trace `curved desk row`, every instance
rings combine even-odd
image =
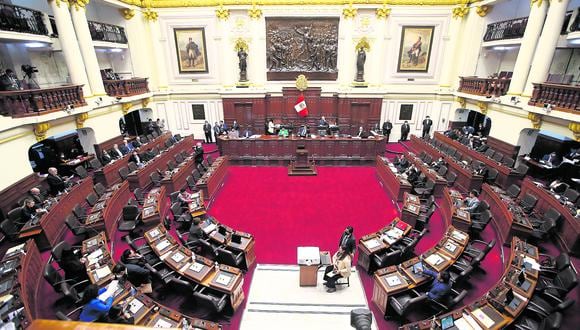
[[[226,177],[229,164],[229,156],[221,156],[216,159],[203,175],[196,183],[197,188],[203,191],[203,195],[205,199],[211,201],[222,185]]]
[[[357,265],[367,271],[371,270],[371,260],[373,255],[381,253],[388,249],[389,247],[398,242],[409,233],[413,227],[396,217],[391,223],[378,231],[364,236],[359,239]]]
[[[433,195],[438,198],[442,196],[443,188],[447,186],[448,183],[446,179],[440,175],[434,170],[430,168],[428,164],[426,164],[413,153],[406,151],[405,154],[405,158],[413,165],[422,173],[427,177],[427,179],[435,183],[433,191]]]
[[[383,187],[398,202],[403,200],[405,192],[410,193],[412,189],[412,185],[405,179],[400,176],[394,172],[395,168],[393,167],[392,163],[385,158],[381,156],[376,156],[375,166],[376,166],[377,175]]]

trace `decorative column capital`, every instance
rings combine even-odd
[[[125,116],[129,111],[133,105],[130,101],[129,103],[123,103],[122,106],[122,111]]]
[[[456,101],[459,103],[462,108],[465,108],[466,106],[466,99],[463,97],[456,97]]]
[[[347,6],[349,7],[344,8],[342,14],[345,19],[351,19],[356,17],[358,10],[353,6],[352,2]]]
[[[146,99],[142,99],[141,104],[142,102],[142,107],[145,108],[147,107],[151,100],[151,98],[144,98]]]
[[[388,8],[385,3],[383,6],[376,9],[376,17],[379,19],[387,19],[391,12],[391,8]]]
[[[81,113],[75,116],[76,126],[79,129],[84,127],[84,123],[89,117],[88,112],[83,112],[85,113]]]
[[[568,127],[572,132],[576,141],[580,141],[580,123],[576,122],[570,122],[568,126]]]
[[[247,42],[246,40],[242,38],[238,38],[235,42],[234,46],[234,50],[237,52],[241,50],[246,51],[248,51],[249,47]]]
[[[477,6],[476,8],[476,12],[480,17],[484,17],[488,14],[491,9],[491,6],[485,5],[481,5],[483,6]]]
[[[543,116],[540,114],[529,112],[528,114],[528,118],[531,122],[534,129],[540,129],[542,122]],[[580,132],[580,125],[579,127],[579,134]]]
[[[257,7],[258,6],[254,3],[250,9],[248,9],[248,16],[252,19],[259,19],[262,15],[263,14],[261,9]]]
[[[50,123],[46,122],[42,123],[34,124],[33,128],[33,132],[36,137],[37,142],[39,142],[45,139],[47,134],[47,131],[51,128]]]
[[[459,5],[461,6],[457,6],[452,9],[452,17],[456,19],[463,19],[469,12],[469,7],[466,5]]]
[[[488,111],[488,103],[481,101],[477,101],[477,103],[476,104],[482,114],[486,115]]]
[[[532,8],[534,4],[538,4],[537,5],[538,8],[542,6],[543,2],[543,0],[530,0],[530,7]]]
[[[88,5],[90,1],[91,0],[66,0],[72,8],[73,6],[77,11],[81,9],[85,9],[86,5]]]
[[[370,51],[370,44],[367,38],[366,37],[362,37],[357,43],[355,47],[355,50],[358,51],[361,49],[365,51],[366,52]]]
[[[143,12],[143,16],[149,21],[153,22],[157,21],[158,17],[158,13],[157,12],[152,10],[148,8]]]
[[[67,4],[68,6],[68,0],[48,0],[50,1],[54,1],[57,7],[60,7],[61,2]]]
[[[230,11],[221,4],[216,10],[216,17],[221,20],[226,20],[228,19],[230,15]]]
[[[119,9],[119,11],[123,17],[127,20],[129,20],[133,18],[135,14],[135,10],[133,9],[123,8],[125,9]]]

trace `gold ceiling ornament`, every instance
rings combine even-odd
[[[123,17],[127,20],[129,20],[133,18],[135,14],[135,10],[127,8],[122,8],[124,9],[119,9],[119,11]]]
[[[130,102],[126,103],[123,103],[122,106],[122,111],[125,116],[128,113],[132,106],[132,103]]]
[[[147,107],[151,100],[151,98],[144,98],[143,100],[142,98],[141,104],[142,102],[142,107],[145,108]]]
[[[227,6],[234,6],[251,5],[257,0],[165,0],[149,0],[145,1],[137,0],[119,0],[124,3],[141,7],[162,8],[191,7],[217,7],[222,3]],[[350,2],[356,5],[379,5],[383,4],[392,5],[441,6],[445,6],[475,3],[475,0],[351,0]],[[260,0],[261,6],[283,6],[294,5],[298,6],[313,5],[319,6],[322,5],[345,5],[345,0]]]
[[[460,5],[458,6],[453,8],[452,13],[452,17],[461,19],[465,17],[469,12],[469,7],[466,6],[468,5]]]
[[[158,13],[157,12],[152,10],[149,8],[148,8],[143,12],[143,16],[149,21],[153,22],[157,21],[158,17]]]
[[[477,103],[476,104],[482,114],[487,114],[488,110],[488,104],[485,102],[481,101],[477,101]]]
[[[391,8],[388,8],[384,2],[383,5],[380,7],[376,9],[376,17],[379,19],[387,19],[391,12]]]
[[[70,6],[75,8],[77,11],[82,8],[84,9],[85,8],[88,3],[89,5],[90,0],[67,0]]]
[[[238,52],[241,50],[245,51],[247,52],[249,48],[246,40],[242,38],[238,38],[235,42],[234,49],[237,53]]]
[[[533,7],[534,4],[537,4],[537,7],[541,7],[543,2],[543,0],[531,0],[530,3],[530,7]]]
[[[296,88],[302,92],[308,88],[308,81],[305,75],[301,74],[296,79],[296,83],[295,81]]]
[[[68,1],[70,0],[52,0],[50,1],[55,1],[57,7],[60,7],[61,2],[67,4],[68,6]]]
[[[457,97],[456,100],[460,105],[463,108],[467,107],[466,106],[466,99],[463,97]]]
[[[89,117],[89,116],[87,112],[83,112],[85,113],[81,113],[75,116],[76,126],[79,129],[84,127],[85,120],[86,121]]]
[[[249,10],[248,8],[248,16],[253,19],[259,19],[262,15],[262,10],[259,8],[257,6],[255,2],[253,2],[252,6]]]
[[[576,122],[570,122],[568,126],[568,127],[572,132],[576,141],[580,141],[580,123]]]
[[[33,128],[33,132],[36,137],[37,142],[39,142],[45,139],[47,134],[47,132],[50,128],[50,123],[46,122],[42,123],[34,124]]]
[[[540,114],[529,112],[528,114],[528,118],[531,122],[534,129],[540,129],[542,122],[543,116]]]
[[[491,6],[485,5],[481,5],[483,6],[477,6],[476,8],[476,12],[480,17],[484,17],[488,14],[491,9]]]
[[[347,19],[356,17],[358,10],[355,8],[354,7],[352,1],[351,1],[348,6],[349,7],[344,8],[342,13],[344,18]]]
[[[216,10],[216,17],[221,20],[226,20],[229,18],[230,14],[230,13],[229,9],[225,8],[222,3]]]
[[[360,39],[356,45],[355,50],[358,51],[361,49],[362,49],[366,52],[370,51],[370,44],[367,38],[365,37],[364,37]]]

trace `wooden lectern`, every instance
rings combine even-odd
[[[296,160],[290,163],[288,167],[288,176],[313,176],[317,175],[317,172],[313,162],[309,162],[308,157],[309,154],[307,150],[304,145],[298,145],[296,152]]]

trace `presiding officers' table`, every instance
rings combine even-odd
[[[309,152],[309,157],[318,164],[323,165],[372,164],[375,160],[377,155],[383,155],[386,147],[386,140],[382,137],[376,137],[367,139],[327,137],[308,138],[268,136],[262,136],[255,138],[248,138],[232,139],[225,137],[219,137],[223,155],[228,155],[231,162],[249,165],[287,165],[295,156],[296,150],[299,145],[304,145]]]

